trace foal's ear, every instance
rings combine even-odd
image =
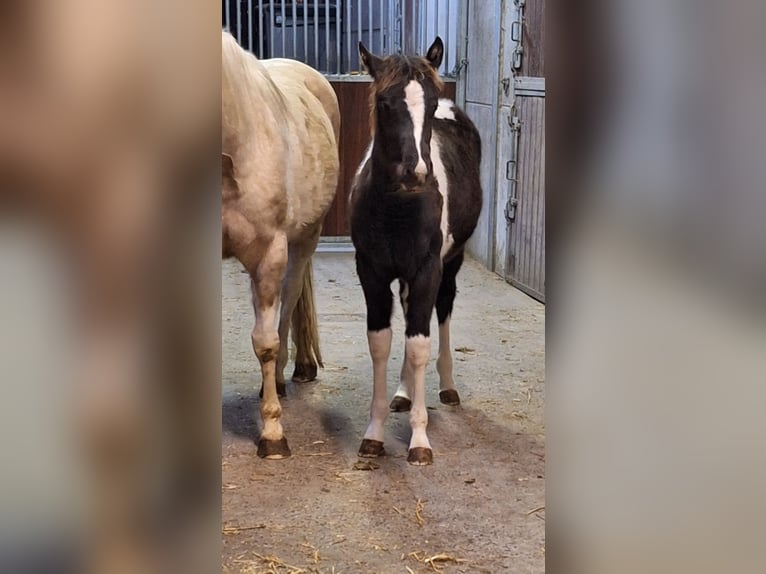
[[[437,36],[433,43],[429,48],[426,55],[426,58],[429,62],[433,68],[438,70],[442,62],[444,47],[441,37]]]
[[[359,43],[359,51],[362,61],[368,72],[375,79],[376,74],[380,69],[382,58],[376,56],[367,50],[367,49],[361,41]]]

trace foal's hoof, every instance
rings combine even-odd
[[[430,465],[433,463],[433,456],[432,449],[423,447],[414,447],[410,449],[409,448],[407,460],[411,465],[421,466]]]
[[[456,406],[460,404],[460,400],[458,392],[454,389],[448,389],[440,391],[439,396],[441,403],[452,406]]]
[[[258,443],[258,448],[257,453],[259,457],[274,460],[287,458],[291,456],[291,452],[286,439],[284,437],[278,440],[260,439]]]
[[[312,363],[296,363],[293,375],[292,376],[292,381],[298,383],[305,383],[313,381],[317,378],[317,365]]]
[[[276,385],[277,393],[279,397],[286,397],[286,384],[283,382],[277,382]],[[263,385],[262,385],[259,392],[259,397],[263,399]]]
[[[375,458],[384,455],[385,451],[383,446],[383,442],[370,439],[363,439],[358,452],[358,457],[371,458]]]
[[[389,407],[391,412],[405,412],[410,411],[411,405],[411,401],[404,397],[399,396],[395,396],[391,402]]]

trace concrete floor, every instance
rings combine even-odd
[[[469,259],[458,277],[458,292],[452,324],[456,382],[463,404],[456,408],[439,403],[434,341],[425,385],[430,418],[428,432],[434,451],[434,466],[414,468],[405,462],[410,428],[406,413],[392,413],[387,422],[386,456],[376,460],[373,470],[355,469],[357,449],[366,427],[371,393],[371,364],[367,349],[364,304],[351,253],[317,253],[313,262],[324,366],[317,381],[302,385],[288,384],[288,397],[283,400],[283,425],[294,456],[277,462],[258,459],[254,442],[260,428],[258,391],[261,376],[249,340],[253,322],[248,279],[235,261],[224,262],[222,280],[223,302],[223,572],[336,573],[505,572],[544,573],[544,490],[545,446],[543,417],[544,395],[544,307]],[[401,308],[395,309],[394,340],[389,372],[389,397],[396,389],[404,342]]]

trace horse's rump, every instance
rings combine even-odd
[[[253,204],[253,214],[261,211],[256,205],[265,202],[284,201],[286,230],[291,240],[298,239],[307,228],[322,220],[335,195],[339,165],[337,145],[340,125],[340,116],[336,96],[331,86],[317,71],[297,61],[280,59],[259,61],[255,56],[242,49],[230,34],[224,32],[222,83],[223,114],[222,153],[231,157],[232,179],[243,202]]]

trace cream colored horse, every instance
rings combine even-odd
[[[335,195],[339,170],[338,146],[340,115],[335,92],[321,74],[300,62],[284,59],[260,60],[241,48],[229,33],[222,32],[222,178],[223,257],[236,257],[250,274],[256,320],[251,342],[262,369],[262,405],[263,428],[258,445],[258,455],[267,458],[281,458],[291,455],[280,421],[281,411],[278,394],[285,395],[284,371],[288,356],[288,333],[291,323],[296,350],[294,381],[312,381],[321,363],[311,277],[311,257],[316,247],[325,215]]]

